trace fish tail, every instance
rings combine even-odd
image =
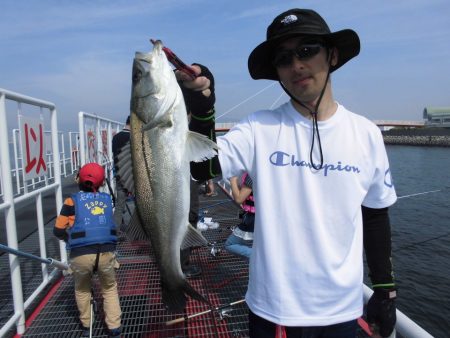
[[[184,281],[182,287],[174,289],[166,288],[162,285],[162,299],[163,303],[167,306],[168,310],[172,312],[180,312],[184,311],[185,307],[186,307],[187,295],[197,300],[205,303],[211,306],[210,302],[199,293],[185,280]]]

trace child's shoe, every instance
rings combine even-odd
[[[122,331],[122,327],[118,327],[120,328],[110,329],[108,333],[109,334],[108,337],[111,338],[120,338],[121,333]]]

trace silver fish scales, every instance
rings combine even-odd
[[[136,53],[133,66],[131,102],[131,134],[129,147],[124,147],[119,157],[118,172],[125,187],[135,195],[137,214],[133,216],[132,223],[143,228],[150,238],[151,243],[160,272],[163,303],[172,311],[180,311],[184,309],[188,295],[198,300],[207,302],[205,298],[190,286],[181,270],[180,257],[180,249],[190,246],[207,245],[207,240],[188,221],[190,198],[190,161],[198,162],[214,157],[217,153],[217,145],[206,137],[188,130],[188,119],[184,100],[173,71],[162,49],[162,42],[157,40],[151,53]]]

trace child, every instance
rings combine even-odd
[[[106,324],[109,330],[109,337],[120,337],[121,331],[121,310],[119,302],[115,272],[115,268],[118,264],[115,257],[116,241],[117,243],[116,228],[113,218],[111,195],[97,191],[104,183],[105,175],[103,167],[95,163],[88,163],[81,168],[78,175],[79,192],[66,199],[57,220],[53,231],[56,237],[65,241],[70,254],[69,260],[75,283],[75,295],[83,331],[82,336],[89,336],[90,320],[90,307],[92,276],[97,270],[101,286]]]
[[[230,178],[233,198],[239,204],[241,204],[244,212],[241,223],[236,226],[233,230],[233,232],[227,239],[225,243],[225,249],[230,252],[244,257],[244,258],[249,259],[252,251],[253,238],[255,214],[255,209],[252,189],[253,183],[250,177],[246,172],[242,177],[240,188],[238,185],[238,178],[234,177]]]

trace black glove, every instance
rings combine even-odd
[[[375,288],[373,294],[369,300],[367,306],[367,320],[369,324],[376,324],[379,328],[379,334],[383,337],[389,337],[393,330],[395,326],[396,320],[396,310],[395,301],[397,294],[396,288],[391,288],[387,289],[383,288]]]

